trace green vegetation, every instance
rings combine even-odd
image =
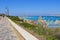
[[[15,22],[22,21],[23,23],[23,20],[18,18],[18,16],[8,16],[9,18]]]
[[[46,35],[46,39],[49,40],[59,40],[54,36],[50,35]]]
[[[57,32],[55,31],[50,30],[52,29],[46,28],[48,29],[44,28],[43,27],[43,26],[39,24],[37,25],[32,25],[28,23],[24,22],[24,20],[20,19],[16,16],[9,16],[9,18],[18,24],[23,26],[23,27],[28,29],[28,30],[32,31],[38,35],[42,35],[47,38],[45,39],[48,40],[58,40],[56,36],[53,34]],[[21,22],[22,22],[22,23],[21,24]]]
[[[21,23],[19,24],[25,26],[23,27],[30,29],[28,30],[33,30],[35,26],[27,23]]]

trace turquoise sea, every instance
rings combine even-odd
[[[46,21],[48,25],[48,27],[54,28],[55,27],[60,27],[60,16],[41,16],[41,20],[46,20]],[[33,20],[37,21],[39,18],[39,16],[26,16],[28,17],[24,17],[24,19]],[[57,22],[57,23],[56,24],[56,22]]]

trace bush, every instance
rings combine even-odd
[[[20,25],[24,26],[24,27],[29,29],[32,30],[33,30],[35,26],[28,23],[20,23]]]
[[[55,36],[47,35],[46,36],[46,40],[58,40]]]
[[[7,16],[14,21],[22,21],[23,23],[23,19],[19,19],[18,16]]]

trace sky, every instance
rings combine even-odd
[[[30,15],[34,16],[47,15],[56,15],[54,14],[58,15],[59,14],[60,16],[60,0],[0,0],[0,13],[5,13],[6,8],[5,10],[5,8],[8,7],[9,9],[9,14],[12,15],[23,16],[27,15],[32,16]]]

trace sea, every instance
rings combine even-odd
[[[39,21],[39,17],[41,17],[41,20],[45,20],[48,25],[48,27],[53,28],[60,27],[60,16],[25,16],[27,17],[23,17],[24,19],[37,21],[38,19]]]

